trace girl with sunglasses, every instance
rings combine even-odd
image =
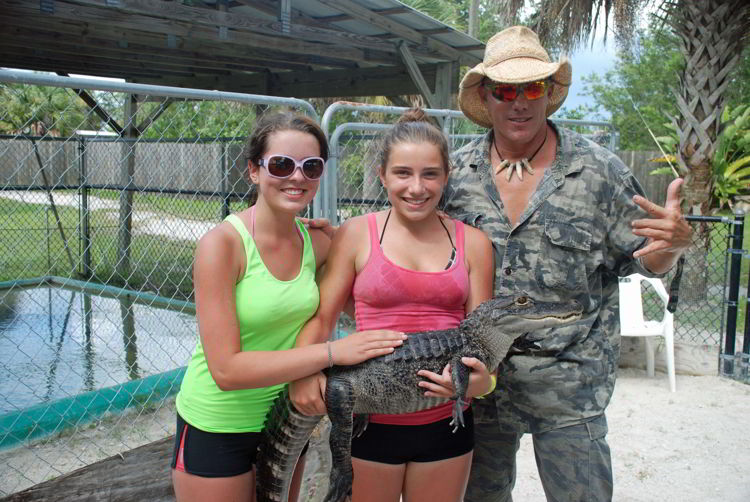
[[[362,332],[342,340],[293,348],[298,332],[318,308],[319,296],[315,275],[327,258],[330,240],[321,230],[307,230],[295,216],[313,200],[329,154],[324,133],[312,119],[292,114],[280,114],[262,118],[245,147],[250,180],[257,186],[257,201],[252,207],[230,216],[199,240],[194,265],[195,300],[200,340],[189,363],[177,400],[177,430],[172,463],[173,486],[179,502],[214,500],[253,501],[255,497],[253,466],[266,414],[285,382],[311,375],[333,364],[354,364],[392,351],[405,338],[401,333],[381,331]],[[301,467],[296,475],[293,490],[299,490]]]
[[[326,339],[351,293],[355,303],[357,329],[393,329],[405,332],[454,328],[472,310],[492,294],[493,252],[489,241],[480,231],[437,213],[437,207],[449,175],[449,155],[447,141],[442,132],[429,123],[421,110],[410,110],[383,136],[377,161],[380,179],[387,192],[391,208],[347,220],[336,232],[320,290],[321,302],[316,316],[309,321],[298,338],[298,346]],[[456,502],[463,498],[473,451],[473,424],[470,408],[465,411],[466,425],[454,434],[450,425],[452,402],[431,409],[403,415],[370,415],[369,424],[363,434],[352,441],[354,477],[352,502],[398,502],[403,495],[403,501]],[[311,415],[326,413],[323,399],[325,376],[318,374],[293,383],[290,388],[293,402],[301,412]],[[452,396],[449,367],[440,374],[420,371],[426,396],[443,398]],[[469,396],[483,395],[490,388],[491,376],[482,363],[472,358],[465,358],[464,363],[472,369]]]

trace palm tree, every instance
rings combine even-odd
[[[732,80],[732,71],[740,60],[750,22],[750,5],[744,0],[704,0],[697,2],[672,0],[664,4],[662,18],[679,38],[679,48],[687,63],[679,79],[679,85],[673,90],[679,112],[673,120],[679,135],[678,161],[683,171],[687,173],[683,194],[692,214],[708,214],[713,178],[712,160],[718,143],[717,139],[721,131],[721,118],[725,103],[726,91]]]
[[[545,45],[556,46],[569,51],[588,41],[603,12],[606,36],[610,16],[614,21],[614,32],[618,44],[627,49],[639,18],[648,4],[655,5],[660,13],[657,17],[667,24],[678,38],[680,50],[686,62],[683,72],[675,80],[677,85],[672,90],[678,106],[678,115],[673,118],[680,139],[678,161],[687,180],[682,191],[691,214],[708,214],[712,187],[712,161],[721,129],[721,116],[725,101],[726,91],[732,80],[732,70],[736,67],[747,39],[746,33],[750,25],[750,4],[745,0],[575,0],[540,0],[534,4],[536,13],[532,16],[536,30]],[[508,0],[504,2],[508,23],[517,22],[525,0]]]

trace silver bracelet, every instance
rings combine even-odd
[[[329,340],[326,341],[328,357],[329,368],[333,367],[334,364],[332,354],[331,348],[331,344]]]

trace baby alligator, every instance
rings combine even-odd
[[[528,332],[579,320],[583,308],[578,302],[544,302],[522,297],[496,297],[481,304],[454,329],[409,333],[408,339],[392,353],[352,366],[335,366],[328,371],[326,394],[327,411],[331,422],[330,443],[332,466],[328,493],[325,500],[339,502],[351,493],[353,474],[351,463],[351,441],[353,430],[362,431],[366,425],[367,415],[371,413],[398,414],[422,410],[444,403],[446,399],[424,397],[424,390],[417,385],[422,378],[417,375],[417,370],[424,369],[439,373],[450,362],[454,387],[453,426],[463,425],[463,415],[470,370],[460,361],[463,356],[476,357],[485,363],[487,368],[495,368],[506,355],[514,339]],[[257,501],[262,502],[286,502],[293,471],[302,449],[322,416],[304,416],[295,409],[286,390],[280,394],[269,413],[258,453],[257,476]],[[357,414],[358,424],[354,424],[353,414]]]

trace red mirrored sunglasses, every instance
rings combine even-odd
[[[300,168],[303,176],[309,180],[314,181],[318,180],[322,177],[325,166],[325,160],[320,157],[308,157],[298,162],[298,161],[288,156],[280,154],[272,154],[259,160],[258,165],[265,168],[270,176],[279,179],[285,179],[291,177],[297,168]]]
[[[489,91],[495,99],[501,102],[510,102],[515,100],[521,92],[527,100],[536,100],[541,98],[547,90],[550,84],[549,80],[541,80],[517,85],[493,82],[489,81],[484,83],[484,87]]]

